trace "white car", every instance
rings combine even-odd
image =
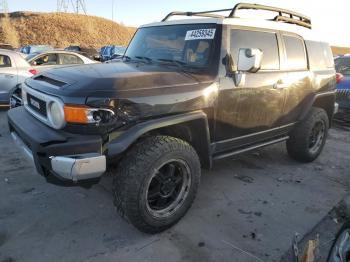
[[[97,63],[97,62],[75,52],[54,50],[52,51],[48,51],[37,53],[29,54],[26,58],[27,62],[34,68],[38,71],[41,72],[49,69],[54,68],[72,65]]]
[[[38,72],[32,67],[31,67],[21,54],[17,52],[9,50],[0,49],[0,106],[9,106],[9,97],[12,89],[16,87],[17,85],[22,83],[27,78],[33,76]]]

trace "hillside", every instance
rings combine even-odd
[[[332,46],[332,50],[334,55],[339,55],[350,54],[350,47],[340,47]]]
[[[106,19],[98,17],[68,13],[42,13],[20,12],[15,12],[8,15],[9,16],[0,15],[0,42],[11,44],[15,47],[31,44],[48,44],[59,48],[66,47],[70,45],[79,45],[85,47],[93,47],[97,48],[106,45],[114,44],[115,45],[127,45],[133,34],[135,29],[118,24]]]

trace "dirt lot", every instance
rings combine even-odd
[[[7,128],[5,111],[0,113],[0,261],[171,261],[279,261],[282,255],[290,248],[292,239],[295,232],[305,235],[345,196],[350,188],[350,132],[339,129],[332,129],[324,151],[320,158],[312,164],[300,164],[288,158],[284,144],[274,146],[216,163],[213,171],[203,171],[199,194],[191,210],[179,224],[164,233],[151,236],[139,232],[119,217],[112,204],[111,191],[111,177],[105,177],[101,183],[89,190],[75,187],[65,188],[47,184],[43,178],[37,175],[30,162],[24,159],[20,151],[11,140]]]

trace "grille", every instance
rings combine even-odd
[[[35,97],[30,94],[27,94],[28,106],[33,110],[41,115],[45,117],[47,117],[46,102]]]
[[[350,89],[337,89],[336,96],[337,101],[339,101],[350,100]]]

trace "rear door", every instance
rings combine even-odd
[[[280,82],[278,87],[286,93],[286,99],[284,109],[284,113],[283,124],[287,124],[296,122],[301,114],[305,105],[309,99],[309,95],[312,95],[313,91],[310,72],[308,68],[308,64],[304,40],[300,36],[290,33],[282,33],[281,36],[283,41],[284,51],[284,57],[282,67],[287,73],[287,77]]]
[[[17,77],[17,70],[16,65],[14,61],[10,56],[6,55],[0,54],[0,102],[3,103],[7,103],[9,99],[9,92],[12,88],[16,86],[18,80]]]
[[[216,126],[216,131],[217,151],[224,151],[236,147],[246,145],[257,142],[276,135],[281,124],[280,120],[283,115],[283,110],[285,95],[284,90],[276,88],[276,84],[285,77],[285,73],[280,71],[280,60],[281,54],[279,48],[279,36],[277,31],[266,30],[242,29],[231,28],[229,34],[229,50],[236,66],[238,62],[238,53],[240,48],[259,48],[263,53],[263,59],[261,69],[256,73],[242,73],[242,79],[238,85],[232,81],[232,76],[226,76],[221,82],[226,84],[220,84],[220,89]]]

